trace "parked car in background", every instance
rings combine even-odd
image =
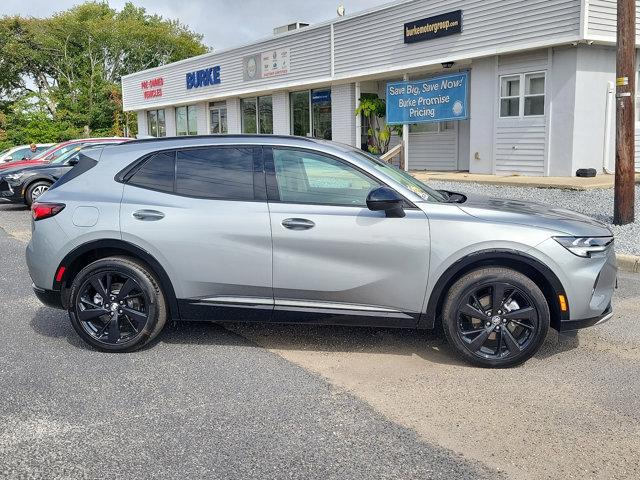
[[[54,145],[44,151],[37,156],[24,160],[19,160],[6,163],[0,163],[0,171],[12,168],[31,165],[46,164],[51,162],[75,147],[87,144],[104,143],[118,143],[128,139],[120,137],[108,137],[106,138],[92,138],[78,139],[62,142]]]
[[[9,162],[13,162],[22,160],[31,159],[38,157],[44,152],[50,148],[53,144],[49,143],[44,144],[36,144],[36,148],[35,152],[31,151],[30,145],[20,145],[0,152],[0,165]]]
[[[78,145],[47,164],[28,165],[0,172],[0,197],[14,203],[24,203],[29,206],[64,174],[72,169],[78,162],[82,151],[96,149],[108,144],[112,144],[117,142],[93,143],[87,145]]]
[[[33,227],[26,258],[36,294],[44,303],[68,310],[73,328],[93,347],[108,351],[133,351],[148,343],[172,320],[250,321],[384,326],[429,329],[441,327],[453,350],[472,364],[501,368],[524,362],[540,348],[550,326],[561,331],[586,327],[609,320],[617,270],[612,233],[606,226],[586,216],[554,206],[435,191],[408,174],[358,149],[337,143],[298,137],[255,135],[230,135],[210,137],[183,137],[133,141],[82,156],[80,162],[32,205]]]

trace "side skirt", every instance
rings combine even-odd
[[[335,325],[373,327],[406,328],[416,328],[419,317],[419,313],[406,313],[402,312],[349,308],[325,308],[317,306],[277,305],[265,299],[243,300],[239,302],[232,302],[201,299],[179,299],[178,302],[182,321],[189,321],[285,323],[292,324]]]

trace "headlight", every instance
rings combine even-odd
[[[5,176],[5,179],[10,180],[14,180],[14,181],[19,179],[25,174],[23,173],[12,173],[14,174],[9,174]]]
[[[614,239],[611,235],[606,237],[553,237],[554,239],[572,253],[581,257],[590,258],[594,252],[595,253],[603,252],[613,243]]]

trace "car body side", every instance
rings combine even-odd
[[[607,311],[612,293],[611,275],[616,276],[615,255],[611,248],[606,255],[590,258],[580,258],[567,251],[551,237],[568,235],[551,220],[545,228],[525,224],[511,223],[498,217],[491,220],[481,220],[466,212],[454,203],[436,203],[427,201],[400,183],[378,172],[368,169],[368,173],[399,192],[419,209],[427,218],[428,228],[424,235],[425,248],[429,255],[422,308],[413,315],[413,327],[432,328],[437,320],[440,305],[449,284],[464,272],[481,265],[505,265],[530,274],[539,281],[550,305],[553,317],[550,324],[557,329],[566,329],[567,325],[588,326]],[[65,184],[64,190],[53,189],[45,193],[44,201],[66,203],[66,208],[55,217],[36,223],[42,234],[33,237],[27,251],[27,260],[35,287],[51,297],[60,298],[60,305],[65,306],[65,290],[78,267],[73,262],[79,258],[122,253],[138,256],[156,270],[170,299],[170,314],[175,319],[181,319],[178,301],[189,299],[184,286],[187,279],[180,277],[173,265],[176,259],[168,258],[149,241],[122,230],[120,213],[124,184],[113,180],[118,173],[141,157],[163,148],[177,149],[202,145],[234,145],[238,142],[232,138],[173,139],[163,142],[135,142],[102,149],[100,161],[93,167],[90,175],[84,175]],[[271,138],[265,139],[256,138],[242,141],[242,146],[253,145],[260,147],[267,145],[306,148],[347,159],[355,165],[367,170],[367,165],[334,144],[310,143],[303,139]],[[566,295],[569,307],[568,312],[561,312],[557,304],[557,294]],[[56,282],[55,277],[60,265],[68,269],[62,282]],[[603,278],[603,287],[600,293],[592,280]],[[388,319],[388,326],[401,326],[393,319]],[[403,289],[403,284],[393,288]]]

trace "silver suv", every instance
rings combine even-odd
[[[534,355],[551,327],[563,331],[592,325],[609,319],[617,271],[611,230],[594,220],[566,210],[518,201],[466,196],[432,189],[406,173],[359,150],[337,143],[296,137],[241,135],[140,140],[86,152],[78,164],[33,205],[33,235],[27,250],[27,261],[36,294],[45,304],[67,309],[76,332],[90,345],[106,351],[135,351],[155,338],[168,320],[279,322],[441,329],[456,353],[476,365],[496,367],[516,365]]]

